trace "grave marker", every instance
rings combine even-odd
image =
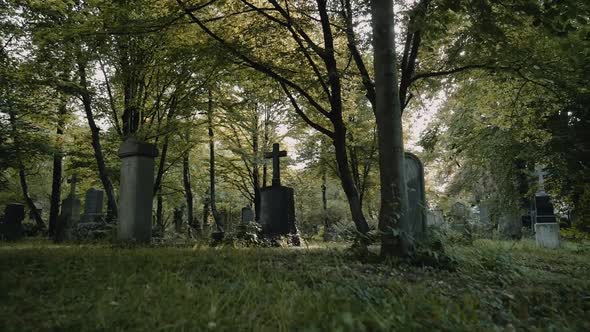
[[[58,221],[56,229],[55,240],[59,242],[73,239],[72,229],[77,225],[80,220],[80,200],[75,195],[77,181],[78,183],[77,175],[73,174],[71,178],[67,181],[70,183],[70,192],[67,198],[62,201],[61,212],[60,216],[58,217]]]
[[[425,232],[426,228],[426,202],[425,195],[424,172],[422,163],[417,156],[406,151],[404,158],[404,165],[407,189],[408,205],[408,210],[412,234],[415,236],[419,236]]]
[[[151,242],[152,232],[152,216],[154,173],[154,158],[159,154],[155,145],[139,141],[132,137],[124,141],[119,150],[119,156],[122,160],[121,167],[118,236],[119,240],[147,243]]]
[[[104,192],[102,190],[98,190],[94,188],[90,188],[85,194],[84,215],[81,221],[84,222],[101,222],[103,215],[102,213]]]
[[[286,151],[280,151],[278,142],[273,145],[273,151],[265,154],[265,158],[273,158],[273,172],[272,187],[261,188],[261,197],[260,220],[262,227],[262,233],[266,236],[296,234],[294,192],[292,188],[281,185],[280,172],[280,157],[284,157],[287,155]]]
[[[20,240],[24,235],[24,229],[22,223],[25,217],[25,208],[23,204],[14,203],[10,203],[5,206],[4,216],[3,221],[0,225],[0,239],[9,241]]]

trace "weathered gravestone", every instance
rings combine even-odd
[[[243,207],[241,210],[241,223],[248,223],[253,222],[255,218],[254,213],[251,207]]]
[[[72,240],[73,236],[72,232],[80,220],[80,200],[75,195],[76,190],[77,176],[74,174],[68,181],[70,184],[70,192],[67,198],[62,201],[61,213],[58,219],[55,238],[57,242]]]
[[[554,249],[559,248],[560,244],[560,233],[559,235],[560,228],[558,223],[535,223],[535,237],[537,245],[541,247],[546,248]]]
[[[498,230],[500,234],[504,237],[515,240],[522,238],[522,219],[521,212],[517,209],[512,210],[508,210],[501,212],[498,221]]]
[[[23,204],[11,203],[7,204],[5,208],[3,221],[0,225],[0,239],[10,241],[21,239],[24,235],[24,229],[22,223],[24,219],[25,215],[25,208]]]
[[[84,215],[81,222],[98,222],[102,221],[103,215],[102,211],[103,207],[103,199],[104,193],[102,190],[98,190],[94,188],[90,188],[85,194]]]
[[[273,144],[273,152],[265,154],[265,158],[273,158],[273,170],[272,187],[261,188],[261,197],[260,220],[262,227],[262,233],[266,236],[285,235],[294,234],[297,232],[295,223],[294,192],[292,188],[281,185],[280,178],[280,167],[279,158],[287,156],[286,151],[279,151],[279,143]]]
[[[460,202],[455,202],[451,207],[449,215],[451,220],[450,224],[452,229],[459,231],[464,231],[468,223],[470,212],[466,205]]]
[[[119,150],[119,156],[122,161],[121,166],[120,189],[119,212],[118,235],[119,240],[128,241],[133,241],[146,243],[151,241],[152,233],[152,216],[154,173],[154,158],[159,154],[155,145],[139,141],[134,138],[129,138],[124,141]]]
[[[440,227],[444,226],[445,222],[444,219],[443,212],[444,211],[436,209],[438,210],[427,210],[427,218],[426,218],[428,227],[429,226],[433,226]]]
[[[404,164],[407,190],[408,204],[408,210],[411,226],[411,231],[414,236],[419,236],[425,232],[426,228],[426,202],[425,195],[424,172],[423,166],[418,157],[406,151],[404,159]]]

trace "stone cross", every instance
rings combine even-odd
[[[75,196],[76,186],[77,181],[78,183],[77,175],[75,174],[73,174],[70,179],[67,180],[67,182],[71,184],[70,191],[70,196],[74,197]]]
[[[281,185],[280,180],[280,165],[279,158],[282,157],[286,157],[288,152],[284,151],[280,151],[279,148],[279,144],[274,142],[273,146],[273,150],[274,151],[265,153],[265,158],[272,158],[273,160],[273,171],[272,186],[279,186]]]
[[[545,189],[544,182],[545,184],[544,176],[550,174],[546,171],[544,171],[543,167],[539,165],[536,165],[534,174],[538,177],[538,187],[539,185],[538,193],[545,193]]]

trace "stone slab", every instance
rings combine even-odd
[[[539,247],[555,249],[560,247],[560,237],[559,230],[560,228],[558,223],[535,223],[535,234],[536,242]]]
[[[6,205],[4,213],[4,218],[2,223],[0,223],[0,239],[12,241],[21,239],[24,235],[24,229],[22,223],[25,217],[25,205],[16,203],[11,203]]]
[[[404,163],[406,183],[408,202],[408,211],[411,222],[412,229],[412,233],[416,236],[424,233],[426,229],[427,218],[426,213],[425,185],[424,182],[424,171],[422,163],[418,158],[418,157],[410,153],[406,152],[404,158]]]
[[[296,233],[294,201],[294,191],[292,188],[283,186],[273,186],[261,189],[261,205],[260,222],[262,226],[262,233],[265,235],[286,235]]]

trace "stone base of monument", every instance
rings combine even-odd
[[[535,234],[536,242],[539,247],[555,249],[560,247],[560,236],[559,232],[560,228],[558,223],[535,223]]]
[[[124,241],[130,241],[146,243],[151,241],[152,231],[153,179],[154,181],[154,158],[159,154],[155,145],[139,141],[133,138],[128,138],[121,146],[119,150],[119,156],[122,160],[121,167],[119,211],[118,239]]]
[[[283,186],[274,186],[261,189],[261,202],[260,223],[262,226],[262,234],[266,236],[279,235],[286,235],[296,233],[295,220],[294,197],[294,192],[292,188]]]

